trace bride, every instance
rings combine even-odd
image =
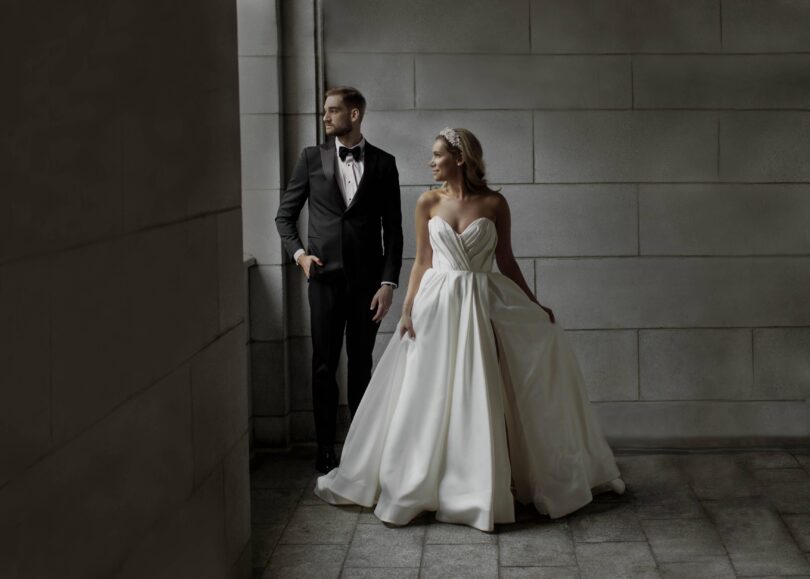
[[[348,432],[339,467],[318,478],[314,493],[332,504],[376,505],[375,515],[386,523],[404,525],[424,511],[434,511],[437,521],[465,524],[488,532],[497,524],[514,522],[514,500],[534,504],[538,511],[557,519],[591,502],[594,487],[607,484],[617,493],[624,492],[624,483],[588,401],[577,360],[552,310],[539,303],[526,283],[511,251],[510,212],[505,197],[487,186],[480,142],[469,130],[445,128],[434,141],[430,165],[436,181],[444,182],[443,188],[425,191],[417,202],[415,216],[417,247],[401,320],[381,358]],[[492,272],[493,256],[501,273]]]

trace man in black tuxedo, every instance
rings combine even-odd
[[[327,91],[323,119],[328,142],[316,147],[306,147],[300,155],[279,205],[276,223],[285,248],[306,275],[311,313],[313,407],[318,448],[315,468],[324,474],[338,465],[334,449],[338,400],[336,373],[345,329],[348,360],[348,399],[351,416],[356,412],[371,376],[372,353],[379,323],[390,309],[401,266],[403,241],[398,173],[394,157],[366,142],[360,131],[366,104],[364,97],[353,87],[339,87]],[[308,242],[305,250],[296,225],[301,209],[309,200]]]

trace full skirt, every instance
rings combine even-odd
[[[496,523],[514,522],[514,500],[534,504],[538,511],[556,519],[578,509],[593,500],[592,489],[620,476],[613,456],[590,406],[578,362],[559,322],[551,324],[545,311],[531,301],[513,281],[498,273],[427,269],[411,311],[416,338],[394,334],[384,351],[350,427],[339,467],[317,480],[315,494],[333,504],[376,505],[375,516],[392,524],[406,524],[423,511],[435,511],[438,521],[465,524],[490,532]]]

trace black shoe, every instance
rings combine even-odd
[[[332,470],[338,466],[335,450],[333,445],[318,445],[315,466],[316,470],[325,474]]]

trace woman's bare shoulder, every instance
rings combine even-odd
[[[498,191],[488,191],[484,196],[484,203],[491,212],[496,215],[499,215],[508,210],[508,203],[505,197]]]
[[[420,194],[419,198],[417,199],[416,208],[417,211],[426,211],[429,213],[435,205],[439,203],[441,194],[439,189],[428,189]]]

